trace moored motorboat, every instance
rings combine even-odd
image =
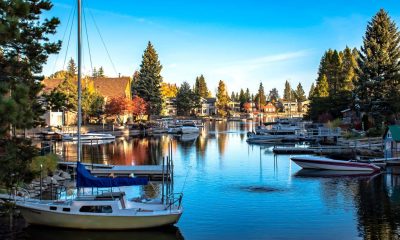
[[[88,133],[84,134],[80,134],[80,137],[81,141],[85,141],[102,140],[114,140],[115,138],[116,137],[111,134],[101,133]],[[76,134],[64,134],[63,133],[62,138],[64,141],[77,141],[78,139],[78,135]]]
[[[380,171],[380,167],[370,163],[364,163],[353,161],[337,160],[329,158],[317,156],[299,156],[295,157],[292,157],[291,160],[301,167],[305,169],[317,169],[330,170],[351,171]]]

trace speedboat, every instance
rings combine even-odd
[[[178,132],[178,133],[183,134],[188,134],[199,133],[199,129],[193,121],[191,122],[187,122],[183,123],[183,124],[180,128]]]
[[[299,156],[297,157],[292,157],[291,160],[301,167],[305,169],[316,169],[329,170],[352,171],[369,171],[371,172],[380,171],[380,167],[370,163],[363,163],[354,161],[338,160],[333,159],[324,157],[316,156]]]
[[[113,134],[97,133],[87,133],[85,134],[81,134],[80,136],[80,140],[83,141],[104,140],[115,140],[115,136],[111,135]],[[77,134],[64,134],[63,133],[62,138],[64,141],[77,141],[78,139],[78,138]]]
[[[183,210],[181,206],[182,194],[172,195],[164,202],[155,200],[137,199],[128,199],[124,192],[109,192],[96,195],[81,195],[69,200],[53,200],[23,199],[16,200],[16,204],[26,221],[30,224],[64,228],[84,229],[91,230],[99,229],[104,230],[114,230],[135,229],[157,227],[175,224],[179,219]],[[76,170],[77,172],[77,181],[76,183],[78,188],[105,188],[123,186],[142,185],[146,185],[148,182],[147,178],[105,178],[95,177],[90,174],[82,164],[78,162]]]

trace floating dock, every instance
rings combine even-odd
[[[273,149],[273,153],[276,154],[312,154],[316,153],[316,151],[315,149],[300,147],[274,147]]]
[[[88,163],[82,163],[91,173],[92,175],[100,177],[126,177],[130,176],[141,177],[147,177],[151,180],[162,180],[163,175],[165,179],[170,179],[172,173],[166,164],[164,167],[161,165],[136,165],[132,166],[118,165],[92,164]],[[59,167],[70,168],[76,168],[76,162],[59,162]]]

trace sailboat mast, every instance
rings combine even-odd
[[[81,109],[81,96],[82,92],[81,85],[81,0],[78,0],[77,2],[78,4],[78,8],[77,6],[78,12],[78,30],[77,34],[78,38],[77,40],[78,48],[78,62],[77,60],[78,66],[78,83],[77,81],[78,87],[78,114],[77,119],[78,117],[77,126],[77,133],[78,137],[77,148],[77,154],[78,156],[77,161],[80,162],[81,160],[81,125],[82,121],[81,120],[82,116]]]

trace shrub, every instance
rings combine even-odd
[[[56,154],[48,154],[44,156],[38,156],[34,158],[33,158],[32,162],[30,166],[32,172],[34,172],[36,176],[39,176],[40,174],[41,169],[40,165],[42,164],[42,172],[44,176],[47,176],[50,172],[54,172],[56,170],[58,161],[58,158]]]

